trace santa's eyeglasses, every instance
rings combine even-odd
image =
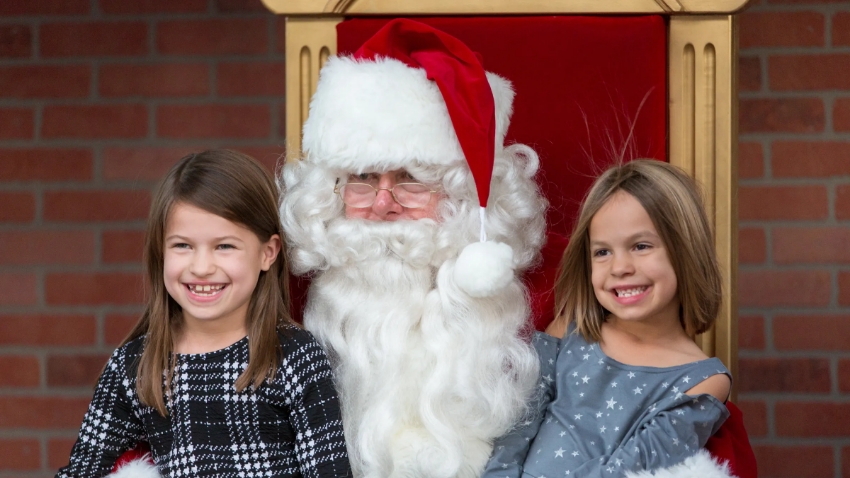
[[[399,183],[390,188],[377,188],[369,184],[361,183],[348,183],[334,186],[334,190],[346,205],[357,208],[367,208],[373,205],[380,190],[388,190],[397,203],[406,208],[422,208],[430,202],[432,194],[438,192],[423,184],[409,182],[407,183]]]

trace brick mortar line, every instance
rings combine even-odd
[[[23,265],[0,265],[0,273],[29,272],[40,272],[46,274],[60,274],[77,273],[81,274],[100,273],[106,274],[117,273],[137,273],[142,272],[142,265],[137,263],[99,264],[90,263],[88,264],[71,264],[41,263],[43,264]]]
[[[79,398],[87,398],[90,400],[93,394],[95,383],[91,383],[91,387],[60,387],[42,390],[16,390],[5,387],[0,388],[0,399],[6,398],[25,397],[52,398],[51,397],[76,399]],[[3,429],[9,429],[4,427]]]
[[[829,447],[836,446],[843,447],[850,446],[850,441],[840,435],[834,438],[816,436],[818,437],[786,437],[771,436],[767,437],[750,437],[751,444],[755,446],[769,446],[773,445],[786,446],[818,446]],[[836,477],[841,477],[841,474],[837,474]]]
[[[739,315],[756,315],[771,314],[772,316],[781,315],[823,315],[830,316],[834,315],[839,316],[850,314],[850,307],[846,306],[842,307],[828,309],[811,307],[803,307],[795,309],[784,306],[776,307],[739,307],[738,311]]]
[[[174,21],[224,19],[241,19],[274,18],[279,16],[270,11],[265,12],[243,11],[226,11],[216,10],[213,5],[213,9],[209,8],[205,11],[197,12],[164,12],[116,13],[103,12],[99,9],[83,14],[39,14],[7,15],[2,17],[2,23],[11,23],[29,20],[33,20],[43,23],[51,24],[56,23],[103,23],[140,20],[151,21]]]
[[[845,221],[833,223],[805,221],[800,221],[780,223],[762,224],[758,222],[742,221],[739,224],[739,229],[748,228],[758,229],[759,228],[765,228],[766,232],[770,228],[783,228],[816,229],[821,228],[840,229],[850,227]],[[738,262],[739,267],[756,267],[767,264],[786,265],[773,261],[771,257],[767,257],[763,262]],[[823,263],[810,263],[817,265]],[[771,244],[765,246],[772,246]]]
[[[113,192],[118,191],[147,191],[156,184],[156,180],[141,184],[138,182],[132,182],[128,180],[120,180],[120,181],[98,184],[88,181],[67,181],[45,182],[31,181],[32,187],[38,188],[40,192],[73,191],[81,192],[88,191],[109,191]],[[27,187],[27,184],[15,184],[0,182],[0,191],[6,191],[8,185],[12,189],[17,191],[19,186]]]
[[[805,132],[801,133],[795,132],[751,132],[739,134],[739,142],[752,142],[756,141],[765,142],[774,142],[778,141],[789,142],[846,142],[850,141],[850,131],[832,132],[822,131],[824,132]]]
[[[11,438],[33,438],[36,436],[28,430],[37,430],[35,429],[7,428],[0,428],[0,438],[10,439]],[[43,434],[51,438],[61,438],[65,437],[66,432],[59,428],[54,428],[52,429],[38,429],[39,436]],[[79,431],[78,427],[74,432],[75,436]],[[80,417],[81,421],[82,423],[82,417]]]
[[[37,103],[42,103],[46,106],[107,106],[142,105],[155,108],[162,106],[232,106],[271,106],[283,100],[282,95],[226,96],[215,96],[211,95],[206,97],[196,96],[186,96],[148,97],[144,96],[108,97],[62,98],[52,99],[34,98],[31,104],[24,104],[28,101],[15,100],[7,102],[0,99],[0,107],[30,107]],[[131,140],[136,138],[114,138],[119,139]],[[109,138],[90,138],[95,140],[100,139],[111,139]]]
[[[793,4],[785,5],[770,4],[754,5],[749,5],[743,14],[750,12],[800,12],[829,13],[850,12],[850,6],[840,3],[834,4],[801,4],[797,5]]]
[[[739,49],[739,58],[745,58],[760,57],[767,59],[774,57],[801,56],[809,57],[828,56],[847,56],[850,52],[850,45],[832,45],[828,42],[823,45],[816,45],[808,46],[798,45],[776,46],[756,46]]]
[[[850,405],[850,393],[840,396],[833,396],[826,394],[809,394],[790,392],[744,392],[738,391],[738,401],[745,400],[756,400],[754,399],[764,400],[771,399],[778,403],[797,402],[806,402],[818,404],[837,405],[846,406]],[[850,439],[850,431],[846,437]]]
[[[162,149],[179,147],[204,148],[217,147],[216,145],[236,147],[278,147],[284,149],[284,145],[276,143],[286,140],[281,135],[276,138],[190,138],[185,139],[163,138],[147,138],[125,139],[115,138],[91,140],[82,139],[28,140],[0,141],[0,160],[5,151],[12,150],[35,150],[74,149],[91,150],[108,147],[126,149]],[[1,184],[13,181],[0,181]]]
[[[45,360],[51,356],[76,356],[81,355],[92,356],[111,355],[117,347],[117,345],[81,345],[77,346],[67,345],[4,345],[0,346],[0,357],[7,356],[36,355]],[[23,387],[0,387],[0,390],[13,389],[23,389]],[[45,389],[50,387],[45,385]]]
[[[789,177],[785,176],[779,177],[774,176],[770,177],[758,178],[739,179],[739,190],[741,187],[762,186],[768,185],[773,186],[810,186],[821,185],[831,187],[840,186],[850,184],[850,171],[845,175],[838,175],[814,177]],[[850,156],[846,160],[850,167]],[[834,197],[828,196],[831,201]],[[836,217],[832,214],[831,217]]]
[[[799,99],[803,100],[818,99],[834,101],[837,99],[845,99],[850,97],[850,89],[815,89],[811,90],[772,90],[756,92],[741,92],[739,95],[739,103],[748,100],[783,99]]]
[[[821,263],[794,263],[778,264],[774,263],[770,264],[739,264],[739,272],[767,272],[820,271],[846,271],[850,266],[850,262],[842,264],[832,261]],[[738,307],[743,309],[743,306]]]
[[[807,359],[830,359],[843,360],[850,359],[850,349],[844,350],[834,350],[826,351],[822,349],[815,349],[809,350],[797,349],[791,350],[785,349],[781,349],[773,351],[756,351],[752,349],[739,349],[739,359],[774,359],[778,358]],[[825,395],[825,392],[812,392],[821,395]],[[839,392],[850,394],[850,391],[846,392]]]
[[[115,230],[121,231],[140,232],[145,232],[145,222],[142,220],[132,222],[137,226],[133,228],[123,228],[125,227],[114,228],[108,223],[104,223],[100,222],[92,223],[83,222],[79,223],[60,223],[56,222],[47,224],[41,226],[30,224],[0,223],[0,233],[15,232],[27,233],[34,232],[93,232],[96,234],[101,234]],[[110,263],[102,263],[105,265]]]
[[[105,315],[124,315],[139,316],[142,312],[143,304],[120,305],[111,304],[103,305],[86,305],[60,306],[50,305],[39,308],[35,306],[0,306],[0,321],[9,316],[56,316],[60,317],[69,316],[95,316],[101,312]],[[7,345],[0,345],[1,348]],[[30,345],[25,345],[25,347],[30,347]]]
[[[260,61],[285,61],[285,54],[274,49],[270,51],[258,53],[218,53],[196,54],[161,54],[157,52],[137,55],[113,55],[107,56],[95,55],[37,58],[0,58],[0,68],[19,66],[90,66],[97,61],[99,65],[121,65],[125,64],[144,65],[151,65],[171,63],[181,64],[206,60],[227,61],[237,63],[250,63]]]

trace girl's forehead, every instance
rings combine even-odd
[[[244,232],[254,234],[243,225],[225,218],[214,213],[194,205],[183,202],[176,202],[171,207],[166,219],[165,229],[166,231],[166,236],[172,233],[204,235],[217,231]]]
[[[629,237],[639,233],[645,232],[658,235],[654,222],[645,208],[634,196],[625,191],[620,190],[609,197],[602,205],[592,218],[589,225],[589,233],[590,237],[602,235],[612,237]]]

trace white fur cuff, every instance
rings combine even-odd
[[[668,468],[651,471],[643,471],[635,473],[628,472],[626,478],[734,478],[730,471],[727,463],[719,463],[713,459],[707,451],[702,449],[695,455],[690,457],[680,464],[672,466]]]
[[[507,244],[492,241],[471,243],[462,250],[456,262],[453,275],[456,284],[471,297],[479,298],[492,296],[510,283],[514,276],[513,251]]]
[[[150,460],[150,455],[146,455],[138,459],[129,462],[122,466],[115,472],[107,476],[107,478],[161,478],[157,468]]]

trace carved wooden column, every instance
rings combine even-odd
[[[708,356],[718,356],[735,376],[737,365],[737,165],[737,68],[736,19],[733,15],[713,16],[674,16],[670,20],[669,43],[669,155],[671,163],[684,168],[703,185],[707,211],[714,224],[718,256],[723,274],[723,304],[717,327],[697,339]]]
[[[317,84],[319,71],[329,57],[336,54],[337,46],[336,25],[342,21],[342,17],[286,17],[285,53],[287,58],[286,81],[286,155],[288,161],[301,159],[301,134],[302,126],[308,115],[309,103]]]

